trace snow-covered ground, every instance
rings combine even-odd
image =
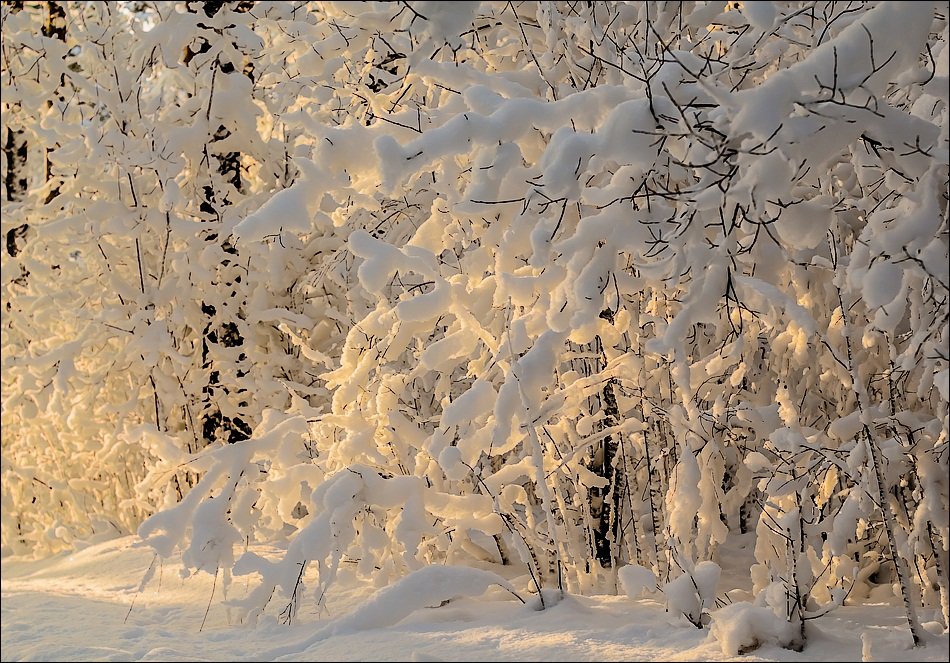
[[[707,630],[699,630],[652,601],[613,596],[567,597],[543,612],[530,603],[523,605],[505,590],[494,586],[479,596],[455,599],[440,607],[438,570],[395,589],[383,590],[367,604],[373,588],[345,576],[334,588],[326,612],[318,617],[311,603],[305,602],[293,626],[282,625],[266,616],[256,628],[230,624],[218,585],[208,611],[213,579],[205,573],[181,580],[178,564],[166,563],[136,599],[137,589],[153,557],[148,549],[133,547],[133,538],[100,543],[41,561],[3,560],[2,573],[2,661],[35,660],[523,660],[546,661],[687,660],[730,660]],[[929,623],[926,646],[914,651],[896,606],[845,607],[809,624],[809,645],[802,654],[766,645],[742,657],[746,661],[878,660],[948,661],[948,639],[935,622]],[[476,571],[448,583],[474,594],[480,581]],[[238,598],[244,591],[244,579],[234,581],[229,594]],[[205,627],[198,630],[208,609]]]

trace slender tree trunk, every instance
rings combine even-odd
[[[786,528],[787,544],[787,558],[789,569],[789,576],[787,585],[789,600],[788,621],[797,627],[797,637],[788,644],[788,648],[794,651],[803,651],[807,641],[806,637],[804,612],[809,590],[803,581],[799,567],[801,558],[807,563],[804,530],[805,524],[802,512],[803,507],[799,496],[796,492],[795,499],[798,515],[797,531],[793,533],[790,528]]]
[[[888,542],[888,546],[897,577],[906,620],[915,647],[921,645],[920,625],[911,591],[908,572],[904,558],[898,553],[895,535],[897,523],[886,494],[885,485],[881,469],[881,461],[878,448],[871,430],[868,397],[866,389],[860,378],[854,361],[848,310],[844,303],[840,288],[836,288],[839,306],[842,316],[842,330],[846,345],[848,369],[863,425],[862,434],[867,448],[869,468],[876,484],[876,497],[880,508]],[[840,254],[840,247],[832,237],[831,248],[835,269],[837,273],[837,261]]]
[[[595,520],[593,534],[594,538],[595,556],[604,568],[616,567],[620,541],[619,522],[619,509],[623,493],[623,474],[617,471],[616,464],[619,445],[614,435],[608,435],[596,447],[593,451],[594,456],[591,469],[594,473],[608,482],[606,487],[599,489],[596,494],[599,498],[600,508],[593,511]],[[601,391],[600,406],[603,412],[600,429],[607,429],[619,425],[620,415],[615,393],[616,379],[609,378]],[[608,308],[601,312],[600,317],[613,324],[614,318],[613,312]],[[602,341],[598,335],[594,342],[596,348],[603,354]]]
[[[881,470],[881,463],[878,450],[868,426],[864,424],[863,431],[864,437],[866,442],[877,487],[877,498],[879,502],[883,518],[888,541],[889,551],[893,561],[900,589],[906,619],[915,646],[919,646],[922,642],[919,632],[920,626],[915,604],[912,597],[908,571],[905,560],[898,552],[895,539],[896,521],[884,488],[884,482]]]
[[[947,567],[946,552],[943,546],[938,544],[935,539],[937,538],[930,523],[927,524],[928,538],[933,553],[935,568],[937,576],[941,608],[941,613],[945,628],[950,628],[950,591],[948,591]]]
[[[6,201],[15,202],[23,200],[26,194],[28,183],[26,172],[28,148],[23,129],[14,130],[8,127],[3,145],[3,153],[6,164],[6,172],[4,178]],[[29,224],[23,223],[7,231],[5,239],[5,249],[10,257],[16,257],[22,249],[20,241],[25,239],[29,229]],[[18,280],[25,282],[27,274],[21,264],[21,274]]]
[[[14,129],[8,125],[2,147],[6,168],[4,179],[6,201],[13,202],[23,200],[26,195],[28,184],[26,172],[28,153],[28,148],[23,129]],[[15,257],[21,250],[18,241],[26,236],[29,226],[25,223],[6,232],[5,249],[10,257]],[[8,3],[9,9],[13,14],[23,10],[25,4],[21,1]],[[17,103],[14,107],[17,111],[22,112],[21,106]],[[20,278],[24,278],[22,273]]]
[[[219,310],[212,304],[202,303],[201,307],[207,321],[202,338],[202,367],[208,371],[208,381],[202,390],[202,403],[200,419],[200,433],[206,444],[219,438],[229,443],[234,443],[249,439],[252,427],[239,416],[230,417],[223,414],[217,402],[219,392],[226,397],[233,392],[241,392],[222,381],[220,369],[211,357],[211,345],[218,345],[225,348],[242,347],[245,341],[234,319],[219,324],[215,320]],[[216,150],[216,145],[228,139],[232,132],[220,123],[205,147],[205,152],[209,168],[237,193],[243,193],[244,189],[241,174],[241,156],[240,152]],[[227,238],[221,238],[219,230],[224,210],[233,203],[227,191],[220,191],[214,186],[214,175],[210,171],[208,181],[202,188],[203,198],[199,207],[200,211],[212,217],[215,228],[203,234],[206,242],[218,242],[224,252],[236,259],[238,251]],[[231,2],[215,0],[207,2],[186,2],[187,11],[197,14],[201,12],[211,19],[221,10],[244,12],[253,7],[254,2]],[[213,63],[211,91],[212,98],[214,93],[214,78],[219,74],[232,74],[236,69],[233,63],[218,58]],[[197,55],[207,52],[212,47],[207,40],[202,40],[195,50],[186,47],[182,62],[187,65]],[[222,286],[228,288],[242,279],[239,274]],[[233,259],[227,258],[220,263],[223,270],[232,265]],[[252,76],[253,67],[244,67],[244,75]],[[220,39],[227,38],[220,29],[214,28]]]
[[[619,507],[623,491],[623,474],[616,469],[618,445],[614,435],[606,436],[601,445],[601,462],[594,468],[596,473],[609,481],[608,486],[602,491],[602,505],[595,532],[595,542],[597,558],[605,568],[616,566],[617,558],[616,551],[619,544]],[[616,381],[610,378],[602,391],[604,414],[603,424],[605,428],[613,427],[619,424],[619,410],[614,391]]]
[[[47,9],[47,17],[42,30],[44,37],[60,40],[65,44],[67,25],[64,5],[60,2],[49,1],[46,3]],[[53,179],[50,155],[54,148],[46,147],[44,158],[44,181],[48,183]],[[55,186],[47,193],[44,203],[48,204],[60,194],[60,186]],[[59,82],[54,93],[63,101],[61,90],[65,83],[65,77],[61,73]],[[52,100],[47,100],[47,107],[51,108],[53,104]]]
[[[28,152],[27,143],[22,129],[15,129],[8,127],[2,149],[7,168],[4,178],[7,202],[15,202],[21,200],[25,197],[28,185],[26,174],[26,169]],[[16,255],[16,251],[8,251],[12,255]]]

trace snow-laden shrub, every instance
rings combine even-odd
[[[288,619],[295,613],[308,567],[316,567],[319,601],[345,561],[382,584],[430,564],[495,563],[515,567],[531,590],[616,591],[618,569],[635,563],[652,573],[673,607],[699,625],[717,597],[695,579],[743,534],[754,533],[753,591],[799,641],[805,614],[819,614],[867,584],[871,565],[890,564],[911,625],[921,603],[947,605],[948,202],[947,17],[934,3],[811,6],[804,3],[299,3],[143,4],[136,14],[76,6],[65,43],[82,42],[66,68],[43,60],[38,87],[27,83],[30,11],[7,12],[4,40],[23,51],[3,72],[18,94],[4,98],[4,123],[53,169],[28,160],[27,198],[4,202],[4,233],[22,243],[4,255],[4,425],[18,431],[4,451],[4,546],[22,548],[96,514],[124,514],[123,528],[156,510],[140,531],[163,555],[180,546],[194,569],[258,575],[263,581],[241,607],[253,618],[275,594]],[[235,555],[238,540],[286,540],[283,561]],[[114,157],[94,162],[109,189],[68,168],[83,150]],[[95,489],[79,481],[94,456],[87,440],[109,441]],[[138,80],[108,79],[105,63],[115,51],[128,55]],[[74,292],[53,271],[67,249],[80,251]],[[41,515],[29,507],[44,473],[56,478]],[[97,498],[114,481],[126,491],[116,504]],[[27,110],[53,99],[38,122]]]
[[[713,613],[709,634],[717,639],[724,654],[734,656],[750,652],[764,645],[787,646],[791,639],[795,637],[790,631],[790,624],[768,607],[739,602],[727,606]]]

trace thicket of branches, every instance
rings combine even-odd
[[[78,537],[138,530],[164,556],[180,547],[190,569],[260,576],[258,588],[236,603],[253,620],[271,602],[286,621],[293,618],[308,581],[319,603],[345,561],[382,583],[429,564],[508,566],[531,590],[616,591],[624,568],[639,569],[698,628],[731,596],[704,588],[721,551],[754,546],[751,601],[785,625],[777,637],[786,647],[804,646],[806,622],[847,601],[897,596],[918,641],[917,609],[937,607],[948,622],[948,138],[947,14],[941,3],[507,3],[8,2],[2,5],[3,156],[3,553],[67,547]],[[250,540],[288,541],[279,563],[237,552]]]

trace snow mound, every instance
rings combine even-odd
[[[498,585],[514,591],[505,579],[492,572],[474,568],[439,566],[430,566],[417,570],[392,585],[377,592],[354,612],[329,626],[327,636],[385,627],[397,623],[416,610],[428,607],[439,607],[442,602],[462,597],[472,597],[481,595],[492,585]]]
[[[788,625],[769,608],[755,605],[745,602],[740,602],[725,607],[712,614],[712,622],[709,635],[718,641],[724,654],[733,656],[754,650],[765,644],[777,644]]]
[[[439,607],[445,602],[456,598],[481,596],[491,585],[498,585],[515,593],[507,580],[492,572],[474,568],[439,566],[429,566],[420,569],[408,575],[397,582],[378,591],[353,612],[320,629],[305,641],[264,654],[264,659],[271,659],[302,651],[317,643],[330,637],[383,628],[397,623],[417,610],[430,607]]]

